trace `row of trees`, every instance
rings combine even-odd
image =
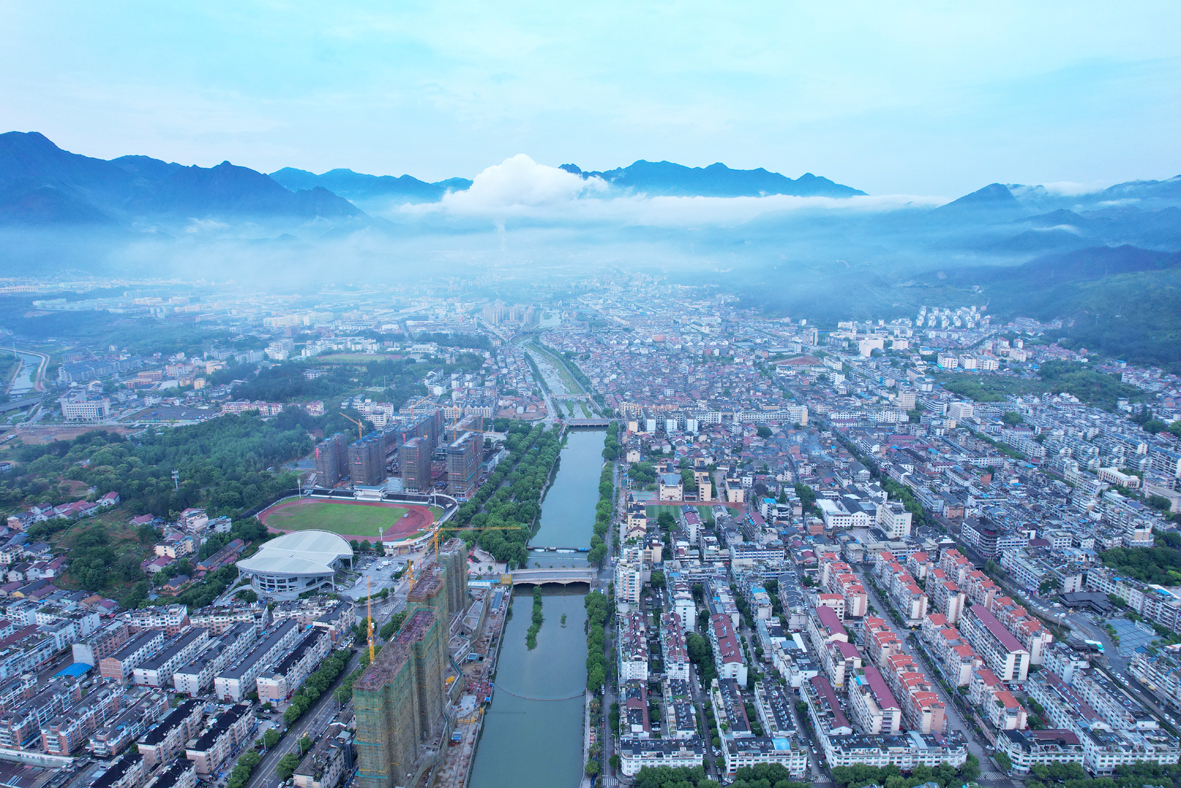
[[[904,777],[899,766],[892,764],[880,768],[862,764],[846,767],[833,767],[831,776],[839,788],[859,788],[874,784],[888,788],[913,788],[924,783],[933,781],[938,783],[942,788],[963,783],[969,783],[978,779],[981,772],[978,759],[970,754],[964,764],[958,768],[944,762],[937,767],[915,766],[908,777]]]
[[[248,750],[239,757],[227,780],[226,788],[243,788],[248,783],[253,772],[261,761],[260,755],[255,750]]]
[[[308,677],[300,688],[293,694],[290,705],[283,715],[284,721],[290,728],[332,684],[348,664],[351,657],[351,651],[336,651],[329,655],[312,675]]]
[[[609,553],[605,538],[609,530],[614,511],[615,501],[615,493],[613,463],[605,462],[601,470],[599,486],[599,499],[596,504],[596,516],[587,561],[594,566],[601,566]],[[608,439],[618,434],[618,423],[612,423],[608,430]]]
[[[1026,782],[1027,788],[1140,788],[1145,785],[1177,787],[1181,778],[1181,764],[1160,764],[1141,762],[1140,763],[1118,766],[1110,776],[1090,778],[1079,763],[1069,763],[1036,764],[1031,767],[1030,777]],[[1009,768],[1007,755],[1002,761],[1000,752],[996,759],[1003,767]]]
[[[609,669],[609,665],[604,653],[606,634],[605,628],[610,612],[607,596],[599,591],[590,591],[583,600],[587,615],[587,657],[586,661],[587,673],[587,689],[592,693],[598,693],[606,680]]]
[[[464,531],[459,534],[469,548],[477,543],[497,560],[516,566],[526,566],[528,558],[528,542],[536,527],[540,513],[541,495],[558,461],[561,447],[556,429],[547,431],[541,424],[532,427],[522,422],[515,422],[508,428],[505,444],[510,453],[480,489],[456,514],[454,522],[461,526],[469,524],[477,528],[493,528],[505,530]]]
[[[290,779],[303,757],[312,748],[312,741],[306,734],[297,741],[297,751],[290,752],[284,755],[277,764],[276,773],[280,780],[284,780]]]

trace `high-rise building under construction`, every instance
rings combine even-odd
[[[464,432],[447,446],[447,490],[450,495],[462,498],[470,497],[475,491],[478,482],[480,461],[480,437],[478,433]]]
[[[403,489],[418,491],[424,493],[430,492],[432,488],[431,457],[433,452],[433,445],[427,438],[414,437],[399,448],[399,461],[403,485]]]
[[[425,567],[407,596],[407,617],[398,633],[387,643],[354,687],[354,707],[357,725],[358,778],[361,788],[391,788],[411,784],[425,745],[441,735],[445,719],[449,627],[452,614],[466,605],[466,549],[460,540],[452,539],[442,547],[436,561]]]
[[[348,458],[353,484],[370,486],[383,484],[386,480],[386,446],[384,434],[373,433],[348,445]]]
[[[316,447],[315,452],[316,483],[322,487],[332,487],[349,474],[348,449],[348,441],[341,432],[326,438]]]

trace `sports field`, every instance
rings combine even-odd
[[[343,536],[361,539],[378,537],[380,528],[385,539],[399,539],[409,537],[427,529],[436,519],[435,507],[411,505],[394,505],[374,502],[330,501],[303,498],[280,502],[259,515],[259,519],[269,530],[286,532],[313,529],[328,531]]]

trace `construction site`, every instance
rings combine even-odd
[[[362,788],[429,788],[433,786],[466,787],[483,721],[483,707],[491,701],[496,658],[512,590],[493,583],[468,589],[466,547],[460,539],[451,539],[414,569],[406,599],[406,618],[398,632],[382,647],[354,687],[353,707],[356,714],[358,767],[356,782]]]

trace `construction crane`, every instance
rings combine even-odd
[[[374,661],[375,657],[375,631],[372,613],[372,596],[369,576],[367,574],[367,622],[368,640],[369,660],[371,665]]]
[[[341,415],[358,426],[358,438],[360,441],[363,437],[363,421],[355,419],[340,411],[340,415]]]
[[[442,531],[456,532],[461,531],[472,531],[476,532],[496,530],[520,530],[526,526],[517,525],[515,526],[492,526],[470,527],[441,527],[436,529],[432,537],[432,542],[434,550],[434,554],[438,556],[439,548],[439,533]]]
[[[476,531],[474,532],[497,530],[519,530],[526,526],[516,525],[518,526],[493,526],[471,527],[443,527],[437,528],[432,536],[432,544],[436,557],[439,551],[439,531]],[[405,574],[408,583],[407,590],[413,589],[415,577],[415,564],[413,558],[407,561]],[[426,553],[419,563],[425,564],[430,554]]]

